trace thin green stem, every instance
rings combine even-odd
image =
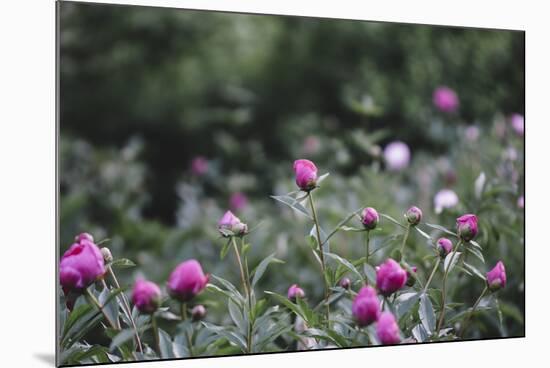
[[[445,315],[446,297],[446,292],[447,278],[452,265],[456,254],[459,248],[463,241],[459,241],[456,246],[452,254],[446,269],[445,270],[443,280],[442,293],[442,297],[441,310],[439,319],[437,327],[437,332],[436,336],[438,335],[443,323]]]
[[[151,316],[151,320],[153,331],[155,346],[157,350],[158,356],[161,357],[160,340],[160,338],[158,326],[155,314],[153,313]]]
[[[186,337],[188,347],[190,356],[194,355],[193,351],[192,338],[188,333],[187,329],[185,329],[184,333]],[[183,322],[187,321],[187,303],[183,302],[180,306],[181,312],[181,318]]]
[[[310,206],[312,211],[314,226],[315,224],[317,238],[317,242],[319,246],[319,255],[321,262],[321,268],[323,281],[325,290],[324,290],[326,310],[326,316],[327,326],[330,326],[330,308],[328,302],[330,295],[330,289],[326,279],[326,267],[324,257],[324,253],[321,238],[320,231],[320,227],[314,204],[312,196],[312,192],[309,192],[308,195]]]
[[[483,290],[474,304],[471,310],[465,319],[459,335],[462,339],[468,324],[474,312],[487,291],[488,291],[488,287],[486,284]]]
[[[247,335],[247,352],[250,353],[251,351],[251,328],[250,319],[252,308],[251,294],[251,290],[249,282],[248,271],[248,267],[245,268],[241,260],[241,255],[240,253],[234,237],[232,237],[232,243],[240,270],[242,285],[243,283],[243,288],[247,298],[248,304],[249,313]],[[247,265],[247,263],[245,257],[245,261]]]
[[[402,244],[400,249],[400,253],[401,261],[405,259],[404,254],[405,245],[409,235],[410,231],[410,224],[407,224],[405,233],[403,239]]]
[[[143,349],[137,326],[133,317],[129,302],[124,292],[121,292],[121,296],[123,308],[122,308],[131,324],[134,331],[135,337],[139,352],[143,353]],[[109,264],[106,268],[108,273],[111,275],[114,284],[117,289],[120,289],[120,284],[111,266]]]
[[[247,339],[247,343],[248,353],[252,352],[252,329],[254,321],[253,320],[253,315],[252,311],[253,309],[252,296],[253,290],[250,281],[250,277],[247,257],[246,254],[243,254],[244,260],[244,267],[247,285],[248,293],[248,320]],[[245,239],[241,238],[241,250],[244,245],[244,240]]]
[[[369,264],[370,246],[370,230],[367,230],[366,233],[366,263]]]
[[[426,293],[433,278],[437,270],[440,263],[440,257],[437,257],[433,268],[431,273],[424,287],[422,292],[423,294]]]

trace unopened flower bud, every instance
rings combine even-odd
[[[345,277],[341,279],[339,283],[340,286],[345,289],[349,289],[351,285],[351,280],[349,278]]]
[[[113,257],[109,249],[110,248],[104,247],[102,248],[101,249],[101,253],[105,262],[105,263],[109,263],[113,261]]]
[[[161,303],[161,291],[159,287],[154,283],[150,281],[142,280],[137,280],[134,285],[132,296],[132,302],[140,312],[148,314],[152,314],[157,310]]]
[[[303,289],[300,288],[297,284],[293,284],[288,290],[287,295],[289,300],[290,299],[292,301],[296,301],[297,298],[303,298],[305,297],[305,293]]]
[[[389,312],[383,312],[378,319],[376,329],[379,340],[384,345],[398,344],[400,341],[400,336],[399,327],[397,323],[393,314]]]
[[[225,212],[225,213],[219,221],[218,224],[218,229],[222,235],[222,236],[227,237],[231,235],[227,235],[226,231],[230,232],[237,236],[247,235],[248,231],[248,226],[244,223],[236,216],[229,210]]]
[[[317,184],[317,168],[314,163],[308,160],[304,159],[299,159],[294,162],[293,167],[295,174],[295,180],[298,187],[302,190],[308,192],[315,188]]]
[[[373,287],[369,286],[364,286],[359,292],[355,298],[352,305],[352,311],[353,315],[359,326],[365,326],[369,325],[378,319],[380,312],[380,303],[378,299],[376,291]]]
[[[453,245],[451,241],[447,238],[441,237],[443,238],[438,239],[437,242],[437,248],[441,256],[444,257],[452,251]]]
[[[202,305],[198,305],[194,306],[191,312],[193,321],[197,321],[202,320],[206,315],[207,312],[205,307]]]
[[[507,281],[505,269],[503,262],[499,261],[493,269],[486,274],[487,284],[490,290],[496,291],[506,286],[506,281]]]
[[[465,214],[457,219],[457,231],[458,235],[463,241],[468,242],[473,239],[474,239],[478,232],[477,216],[472,214]]]
[[[383,296],[388,296],[400,289],[405,285],[407,278],[407,274],[405,270],[393,259],[389,258],[377,269],[376,276],[376,284],[378,289]]]
[[[406,285],[410,287],[414,286],[414,285],[416,282],[416,277],[412,275],[409,271],[406,271],[407,277]],[[412,272],[416,274],[417,270],[417,267],[415,266],[409,268],[413,271]]]
[[[371,207],[366,207],[362,212],[361,217],[361,221],[365,229],[370,230],[371,230],[375,229],[379,221],[379,217],[378,213],[375,209]]]
[[[415,226],[420,223],[420,222],[422,218],[422,212],[418,207],[414,206],[410,208],[409,208],[406,213],[405,215],[408,222],[411,226]]]

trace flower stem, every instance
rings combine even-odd
[[[186,337],[189,351],[189,355],[192,356],[194,355],[192,345],[192,339],[188,332],[186,328],[184,333]],[[183,302],[180,306],[181,310],[181,318],[183,322],[187,321],[187,303]]]
[[[231,240],[235,252],[240,271],[241,279],[243,286],[244,291],[247,297],[249,313],[248,323],[247,340],[247,353],[251,353],[251,327],[250,318],[252,309],[251,292],[248,275],[248,267],[245,268],[241,260],[241,255],[240,253],[234,237],[233,236]],[[245,262],[247,266],[246,257]]]
[[[370,230],[367,230],[366,233],[366,264],[369,264],[370,244]],[[365,275],[366,277],[366,274]]]
[[[116,330],[121,330],[116,325],[108,316],[105,312],[105,311],[103,307],[94,295],[91,293],[89,289],[86,289],[86,297],[91,304],[94,304],[103,315],[105,319],[111,327],[112,328]]]
[[[433,278],[437,270],[440,263],[440,259],[441,258],[437,257],[432,271],[423,289],[422,293],[424,294],[426,293]]]
[[[403,261],[405,257],[404,258],[404,253],[405,245],[409,235],[410,231],[410,224],[407,224],[405,233],[403,239],[400,251],[400,257],[401,257],[400,261]]]
[[[309,202],[311,207],[314,225],[315,225],[317,238],[317,242],[319,246],[319,255],[321,262],[321,266],[322,276],[324,284],[324,290],[326,310],[326,316],[327,326],[331,327],[330,326],[330,310],[328,300],[330,296],[329,285],[327,285],[326,274],[326,268],[320,232],[320,228],[312,196],[312,192],[308,193]]]
[[[153,331],[155,346],[157,350],[158,356],[161,357],[160,340],[158,326],[155,314],[152,314],[151,316],[151,320]]]
[[[143,349],[141,341],[138,330],[136,324],[132,315],[132,311],[130,307],[129,302],[124,292],[121,292],[121,296],[123,308],[122,308],[131,324],[134,330],[136,342],[139,350],[139,352],[143,353]],[[120,285],[116,276],[111,266],[108,264],[106,268],[108,273],[111,275],[114,284],[117,289],[120,289]]]
[[[474,312],[478,306],[481,300],[484,296],[488,289],[488,288],[486,284],[483,290],[474,304],[471,310],[464,321],[464,322],[459,335],[461,339],[463,336],[467,327],[467,325],[471,318]]]
[[[442,295],[442,299],[440,317],[437,326],[437,335],[438,335],[443,323],[445,314],[446,296],[446,287],[448,274],[456,254],[459,248],[463,241],[459,241],[456,246],[452,254],[447,267],[445,270],[443,280]]]

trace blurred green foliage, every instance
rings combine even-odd
[[[505,117],[524,111],[524,36],[522,32],[291,17],[251,15],[60,2],[60,247],[63,252],[78,232],[89,231],[98,239],[110,238],[108,245],[115,256],[133,259],[140,266],[138,271],[128,269],[122,278],[129,284],[139,272],[163,285],[171,269],[183,259],[199,258],[206,271],[239,281],[230,257],[221,262],[218,254],[224,242],[216,231],[216,222],[228,207],[230,194],[239,191],[249,196],[249,204],[236,214],[251,227],[260,226],[252,235],[251,264],[274,252],[287,264],[272,266],[260,288],[284,293],[290,284],[298,282],[314,300],[323,294],[316,267],[305,238],[311,226],[306,220],[277,205],[268,195],[294,191],[292,160],[303,157],[315,160],[322,173],[331,172],[316,197],[322,225],[330,230],[348,213],[368,204],[398,219],[410,204],[424,209],[426,221],[454,228],[455,217],[467,211],[479,214],[481,226],[480,242],[484,247],[488,266],[503,258],[509,272],[509,286],[501,293],[505,317],[504,335],[523,335],[524,287],[523,211],[515,203],[523,191],[523,140],[511,133]],[[385,171],[379,150],[389,141],[400,139],[411,147],[413,162],[406,171],[395,173]],[[460,98],[460,111],[446,116],[432,106],[432,91],[439,85],[451,86]],[[362,239],[349,232],[336,235],[331,242],[334,252],[354,259],[362,255]],[[451,187],[460,197],[460,205],[437,215],[433,210],[433,195],[442,188]],[[502,336],[503,332],[496,319],[488,316],[478,319],[474,337]],[[415,234],[410,241],[422,274],[430,267],[423,260],[429,251],[424,238]],[[471,304],[484,286],[461,285],[452,295]],[[211,320],[223,320],[226,306],[204,296]],[[209,159],[206,175],[193,175],[189,165],[197,155]],[[464,128],[475,123],[482,133],[476,143],[464,140]],[[383,230],[375,242],[396,231],[391,223],[382,221]],[[483,171],[486,179],[483,191],[476,194],[475,183]],[[389,255],[383,251],[377,253],[377,263]],[[508,157],[513,148],[517,157]]]

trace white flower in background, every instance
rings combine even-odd
[[[434,202],[435,212],[439,215],[444,209],[451,208],[457,205],[459,201],[457,194],[453,191],[449,189],[442,189],[436,194],[434,198]]]
[[[410,161],[410,156],[411,156],[409,147],[403,142],[399,141],[395,141],[390,143],[385,147],[384,152],[384,157],[386,164],[387,168],[392,171],[398,171],[403,169],[407,167]]]

